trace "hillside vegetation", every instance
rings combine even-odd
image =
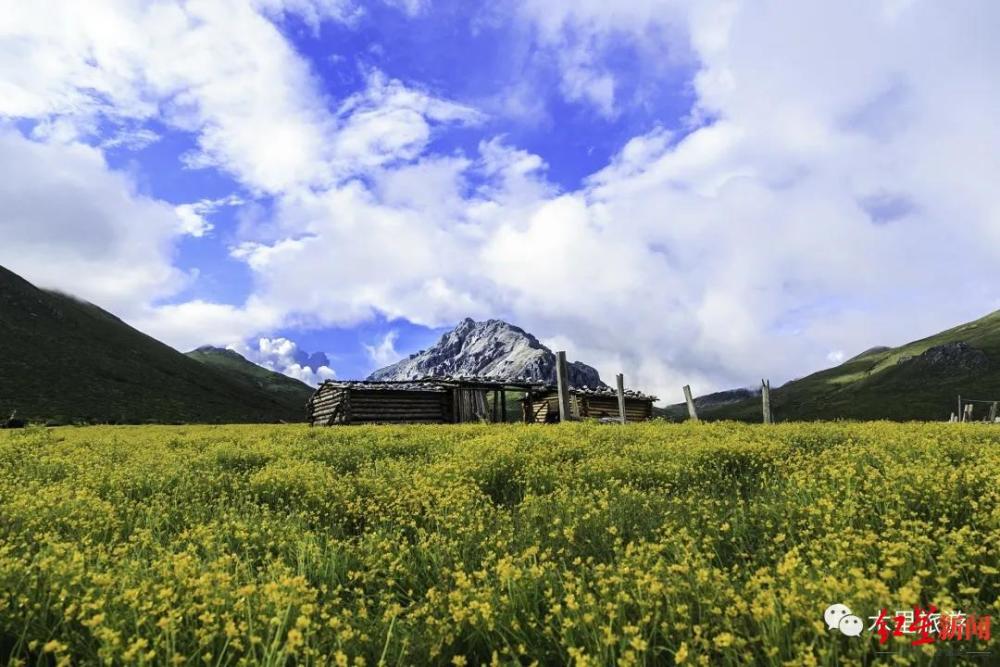
[[[184,354],[188,357],[209,366],[226,375],[235,382],[243,384],[255,390],[262,390],[278,399],[295,407],[304,409],[305,404],[314,392],[314,388],[301,381],[262,367],[250,361],[235,351],[211,346],[204,346]]]
[[[912,609],[914,605],[997,617],[1000,591],[1000,428],[983,425],[882,424],[803,424],[768,427],[733,424],[600,426],[595,424],[306,428],[301,426],[101,427],[0,433],[0,662],[170,665],[405,664],[537,664],[863,665],[883,659],[875,651],[894,651],[900,664],[930,664],[936,651],[997,651],[997,645],[973,639],[913,647],[914,634],[891,638],[885,647],[869,631],[854,639],[826,629],[822,615],[829,604],[843,602],[866,621],[881,609]]]
[[[190,358],[127,325],[123,321],[96,306],[59,293],[41,290],[0,266],[0,418],[5,418],[15,409],[18,417],[39,422],[251,422],[304,421],[305,415],[303,396],[271,391],[237,375]]]
[[[784,421],[834,419],[947,420],[952,412],[957,412],[957,395],[975,399],[1000,400],[1000,310],[980,319],[896,348],[876,347],[833,367],[788,383],[772,391],[772,404],[776,419]],[[699,407],[699,417],[707,419],[734,419],[759,422],[762,418],[760,396],[756,395],[743,400]],[[686,409],[678,405],[665,409],[664,416],[680,419],[686,416]],[[986,407],[978,405],[974,417],[985,417]]]

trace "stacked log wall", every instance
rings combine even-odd
[[[449,421],[450,403],[446,392],[421,391],[363,390],[364,389],[351,388],[349,423],[444,423]]]
[[[619,417],[619,409],[617,397],[607,396],[588,396],[584,398],[585,404],[584,417],[591,418],[611,417],[615,418]],[[652,402],[626,397],[625,402],[626,421],[642,421],[652,418]]]
[[[311,425],[318,426],[328,425],[332,423],[345,423],[347,410],[346,408],[349,403],[349,396],[346,390],[328,386],[321,386],[310,400],[308,408],[308,420]]]
[[[575,418],[595,418],[608,417],[617,418],[619,414],[617,398],[613,396],[590,396],[573,394],[571,398],[571,415]],[[530,421],[541,423],[546,423],[549,413],[558,413],[558,401],[554,395],[547,395],[534,398],[530,405],[533,417]],[[625,401],[626,421],[644,421],[652,418],[652,401],[626,397]]]

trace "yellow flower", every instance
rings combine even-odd
[[[43,653],[55,653],[64,651],[66,649],[66,645],[56,640],[51,640],[43,646]]]

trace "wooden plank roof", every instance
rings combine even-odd
[[[617,394],[616,389],[609,387],[599,387],[593,388],[586,386],[581,387],[569,387],[570,394],[589,396],[594,396],[616,398]],[[636,390],[626,389],[624,393],[625,398],[630,398],[640,400],[658,401],[658,397],[641,392]],[[556,385],[547,385],[541,388],[541,392],[546,393],[554,393],[558,391]]]
[[[487,377],[461,376],[427,376],[422,378],[411,380],[386,380],[380,381],[358,380],[327,380],[321,386],[329,386],[340,388],[376,391],[444,391],[450,388],[458,388],[492,390],[510,390],[529,391],[542,394],[557,391],[557,386],[532,380],[528,378],[510,379],[502,379]],[[570,392],[578,395],[616,397],[616,389],[609,387],[570,387]],[[659,398],[634,390],[625,390],[625,397],[640,400],[650,400],[655,402]]]

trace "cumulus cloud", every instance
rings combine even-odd
[[[377,344],[372,345],[364,344],[365,350],[370,360],[375,364],[376,368],[381,368],[392,364],[401,359],[404,355],[400,354],[394,347],[399,335],[397,330],[391,330],[385,334]]]
[[[172,206],[140,194],[128,175],[110,169],[101,151],[81,143],[51,143],[29,140],[13,129],[0,127],[0,210],[0,263],[42,287],[58,288],[94,302],[124,316],[136,315],[143,304],[181,289],[191,277],[172,267],[171,242],[181,221]]]
[[[310,354],[301,350],[295,342],[283,337],[260,337],[255,341],[243,342],[229,345],[228,348],[237,352],[249,360],[263,367],[299,380],[315,387],[325,380],[337,378],[335,372],[329,365],[328,357],[322,353]]]
[[[208,217],[224,206],[239,206],[245,203],[243,199],[236,195],[231,195],[227,197],[215,199],[204,199],[191,203],[176,206],[175,211],[180,221],[180,231],[185,234],[200,238],[213,229]]]

